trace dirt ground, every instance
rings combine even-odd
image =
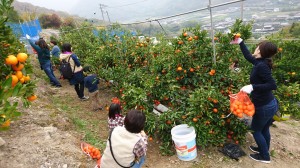
[[[108,131],[106,122],[107,118],[107,111],[92,112],[90,109],[90,101],[79,101],[72,86],[70,86],[66,80],[61,80],[63,87],[60,89],[52,89],[45,80],[46,78],[42,71],[36,68],[35,73],[38,86],[36,92],[39,98],[28,108],[25,108],[20,105],[19,109],[23,114],[20,119],[11,123],[11,129],[4,132],[0,132],[0,137],[5,141],[4,145],[0,146],[0,168],[92,168],[97,164],[81,151],[80,144],[85,136],[83,132],[77,131],[70,118],[75,113],[80,114],[81,119],[97,118],[101,126],[95,128],[95,134],[105,141]],[[284,122],[275,122],[276,127],[271,127],[271,132],[272,136],[271,145],[272,156],[270,164],[259,163],[251,160],[248,156],[242,157],[238,162],[231,159],[218,152],[216,148],[205,149],[205,150],[198,148],[198,155],[195,160],[186,162],[179,160],[176,155],[172,156],[160,156],[158,144],[156,140],[150,142],[148,147],[147,158],[144,167],[153,168],[172,168],[175,166],[178,168],[240,168],[238,167],[247,168],[257,167],[266,168],[284,168],[282,167],[296,168],[300,167],[300,121],[290,120]],[[114,96],[108,87],[100,90],[102,105],[110,104],[110,99]],[[247,136],[247,141],[243,149],[249,155],[251,152],[247,147],[255,142],[249,132]],[[94,127],[94,123],[88,123],[90,127]]]

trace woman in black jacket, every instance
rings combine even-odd
[[[272,64],[271,57],[277,53],[277,46],[272,43],[268,41],[264,41],[259,44],[255,51],[253,56],[249,51],[241,38],[237,38],[233,43],[239,44],[242,52],[246,60],[250,62],[253,66],[250,76],[250,84],[242,87],[241,91],[251,94],[250,96],[255,107],[255,113],[252,120],[251,128],[253,131],[253,136],[256,142],[257,147],[253,146],[248,147],[256,154],[250,154],[251,159],[265,163],[270,163],[270,156],[269,152],[270,144],[271,137],[269,128],[272,123],[272,120],[274,115],[278,109],[277,101],[273,95],[272,90],[276,90],[277,86],[275,81],[272,76]]]

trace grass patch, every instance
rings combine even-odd
[[[78,129],[81,131],[85,131],[86,129],[87,122],[83,120],[82,120],[79,118],[73,118],[71,119],[73,123],[76,127]]]
[[[70,118],[71,124],[73,124],[75,129],[74,131],[84,135],[83,136],[83,141],[92,145],[98,148],[99,148],[102,152],[106,145],[106,140],[104,141],[100,139],[99,132],[97,128],[101,126],[99,125],[103,125],[106,124],[106,121],[100,121],[96,118],[95,118],[93,113],[86,113],[86,109],[78,105],[67,103],[73,101],[72,99],[67,97],[63,99],[59,97],[52,97],[52,101],[54,105],[55,103],[55,108],[59,108],[62,114],[69,118]]]
[[[276,155],[276,154],[275,150],[271,150],[270,152],[270,156],[273,157],[277,156]]]
[[[91,132],[86,132],[85,134],[84,141],[97,147],[100,149],[102,150],[100,151],[104,151],[106,145],[106,141],[103,141],[98,138],[100,137],[95,136],[95,133]]]

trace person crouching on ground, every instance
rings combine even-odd
[[[116,127],[118,126],[122,126],[124,125],[124,121],[125,117],[123,116],[122,116],[121,112],[121,108],[120,104],[118,104],[112,103],[109,108],[108,121],[108,126],[110,131]]]
[[[147,136],[143,130],[144,128],[146,118],[144,113],[138,110],[131,110],[126,115],[124,123],[125,127],[118,126],[111,131],[108,141],[101,160],[101,168],[114,168],[125,167],[140,168],[144,164],[147,148]]]
[[[91,105],[93,110],[94,111],[102,110],[104,108],[99,105],[100,104],[99,93],[98,84],[99,86],[99,78],[94,74],[88,74],[90,75],[85,75],[86,77],[84,79],[84,86],[88,89],[89,93],[89,96],[92,102],[91,101]],[[87,66],[83,68],[84,74],[91,72],[91,68],[88,66]]]
[[[69,80],[70,85],[74,85],[75,90],[80,100],[86,100],[90,97],[86,96],[84,96],[84,78],[83,69],[77,56],[75,55],[77,54],[72,53],[72,49],[71,44],[67,43],[66,43],[62,45],[62,52],[60,55],[60,60],[66,60],[66,62],[70,61],[70,64],[73,71],[73,76]],[[73,59],[69,59],[70,56]]]

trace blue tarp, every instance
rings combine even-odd
[[[16,36],[20,38],[21,37],[25,37],[26,34],[30,35],[32,37],[38,37],[40,32],[42,31],[41,26],[38,19],[35,20],[27,22],[19,23],[21,24],[11,23],[7,23],[7,25],[11,27],[13,31],[13,32]]]

